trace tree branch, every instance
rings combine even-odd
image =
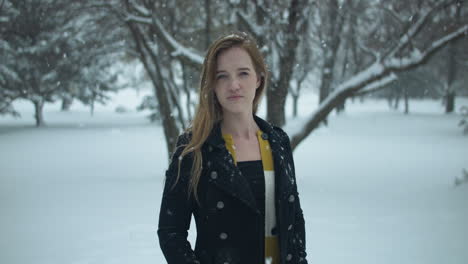
[[[291,136],[291,145],[293,150],[297,147],[299,143],[307,137],[335,107],[341,103],[342,101],[376,81],[390,79],[389,75],[393,72],[399,72],[417,67],[430,58],[437,51],[443,47],[448,43],[464,35],[468,29],[468,25],[464,25],[453,32],[435,41],[423,52],[413,52],[405,58],[388,57],[384,62],[377,61],[373,64],[336,88],[322,103],[307,122],[303,126],[299,131]]]
[[[379,90],[383,89],[389,84],[397,80],[398,78],[393,72],[388,75],[367,85],[353,95],[357,96],[361,96],[378,91]]]
[[[394,57],[398,53],[402,51],[411,41],[415,36],[423,27],[427,22],[429,17],[435,12],[441,9],[446,5],[447,5],[454,0],[442,0],[425,12],[423,12],[417,21],[411,26],[408,29],[402,36],[398,44],[382,57],[382,59],[389,57]]]
[[[181,60],[188,64],[198,67],[203,64],[203,60],[204,60],[203,56],[194,51],[191,50],[181,44],[176,40],[167,32],[162,24],[154,12],[152,15],[152,21],[158,37],[169,51],[170,51],[172,56]]]

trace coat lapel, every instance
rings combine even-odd
[[[291,182],[292,176],[292,172],[291,165],[286,163],[287,155],[291,155],[284,148],[283,140],[280,136],[275,130],[271,124],[255,116],[255,120],[259,126],[262,131],[268,135],[268,139],[272,152],[273,159],[274,165],[275,177],[276,195],[276,199],[282,200],[287,199],[291,192],[292,186]]]
[[[236,165],[235,167],[234,161],[231,155],[226,149],[224,139],[222,138],[220,126],[218,122],[215,126],[211,134],[207,140],[208,145],[209,159],[213,162],[212,166],[216,169],[217,178],[212,180],[215,186],[216,186],[230,196],[240,201],[256,213],[260,213],[256,204],[255,198],[249,184],[240,171]]]

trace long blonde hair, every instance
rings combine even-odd
[[[208,50],[202,67],[199,90],[199,103],[193,120],[191,125],[186,131],[192,134],[189,142],[184,148],[179,159],[178,174],[176,182],[179,178],[182,159],[187,154],[193,153],[193,159],[188,193],[190,198],[192,191],[198,203],[197,189],[202,169],[203,162],[201,149],[210,134],[216,123],[222,120],[222,108],[216,97],[214,90],[215,86],[215,75],[217,67],[217,59],[220,53],[234,47],[239,47],[245,50],[249,55],[251,59],[257,75],[261,80],[260,86],[256,89],[256,93],[253,102],[253,112],[256,113],[259,103],[267,84],[268,76],[267,68],[262,55],[255,42],[250,36],[245,33],[234,33],[221,37],[212,43]]]

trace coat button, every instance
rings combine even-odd
[[[291,254],[287,254],[286,259],[288,261],[290,261],[292,259],[292,255]]]
[[[216,171],[212,171],[211,174],[211,179],[215,180],[216,178],[217,180],[217,176],[218,176]]]
[[[262,134],[261,136],[263,140],[268,140],[268,134],[266,133],[262,133]]]
[[[213,149],[212,146],[209,146],[208,149],[209,152],[212,152]]]
[[[228,236],[227,234],[223,232],[222,234],[221,232],[219,236],[221,240],[226,240]]]
[[[288,227],[288,231],[292,230],[292,227],[294,226],[290,225]]]
[[[278,232],[277,227],[273,227],[271,231],[271,234],[275,236],[279,233]]]
[[[291,203],[295,201],[295,199],[294,195],[291,194],[288,199],[289,203],[290,201]]]
[[[219,209],[223,209],[224,207],[224,203],[222,201],[218,201],[217,204],[217,208]]]

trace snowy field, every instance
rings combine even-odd
[[[385,101],[368,100],[364,102],[347,103],[347,113],[340,116],[331,115],[328,126],[316,130],[294,153],[301,200],[306,222],[308,262],[318,264],[419,264],[468,264],[468,183],[454,188],[454,178],[462,175],[462,168],[468,168],[468,136],[463,136],[457,124],[460,118],[457,114],[445,115],[439,101],[411,101],[410,116],[389,110]],[[161,264],[165,262],[157,241],[157,218],[167,157],[162,129],[147,122],[144,113],[137,113],[132,110],[142,96],[125,90],[110,105],[97,108],[93,118],[83,106],[75,105],[69,113],[60,112],[57,105],[46,105],[44,114],[48,127],[35,129],[31,104],[18,102],[17,107],[23,118],[0,117],[0,264],[103,264],[118,263]],[[300,100],[301,115],[306,116],[313,111],[316,101],[314,95]],[[125,105],[132,111],[122,114],[112,112],[116,105]],[[468,99],[459,99],[456,106],[468,105]],[[190,233],[192,241],[195,233],[192,229]]]

